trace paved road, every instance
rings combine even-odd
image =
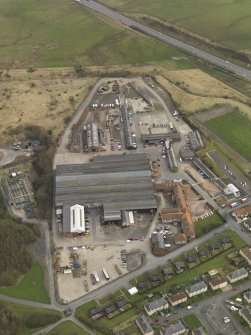
[[[171,37],[135,21],[108,8],[92,0],[81,0],[78,2],[86,7],[91,9],[112,19],[141,32],[146,35],[150,36],[155,39],[179,49],[193,55],[219,67],[230,72],[247,79],[251,81],[251,71],[229,62],[226,62],[225,60],[201,50]]]

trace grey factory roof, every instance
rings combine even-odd
[[[165,249],[165,246],[164,239],[161,233],[156,233],[158,232],[154,233],[153,233],[151,237],[152,248],[158,248]]]
[[[184,332],[185,332],[186,329],[182,322],[179,320],[178,322],[172,325],[170,325],[166,328],[162,328],[161,330],[161,334],[165,335],[169,335],[180,334]]]
[[[179,141],[181,140],[181,136],[180,133],[176,132],[167,132],[169,133],[164,133],[150,134],[146,134],[142,135],[142,138],[144,142],[157,142],[162,140],[164,141],[168,139],[171,139]]]
[[[60,165],[56,167],[56,173],[55,182],[56,186],[55,195],[55,201],[56,205],[60,203],[63,205],[63,226],[64,232],[67,232],[67,226],[69,219],[69,207],[77,203],[81,205],[98,205],[104,207],[104,213],[109,212],[125,210],[150,209],[156,209],[157,206],[152,183],[151,172],[146,154],[124,154],[120,155],[111,155],[94,157],[93,161],[85,164]]]
[[[208,168],[199,158],[195,158],[193,161],[193,163],[198,169],[203,171],[206,176],[210,179],[214,181],[217,186],[223,191],[226,186],[226,184],[213,173],[213,171]]]
[[[203,281],[199,281],[201,282],[194,284],[187,288],[187,291],[190,293],[194,293],[206,288],[207,288],[207,284]]]

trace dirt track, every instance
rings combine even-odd
[[[231,106],[223,106],[218,108],[207,112],[199,114],[195,114],[195,118],[202,123],[204,123],[209,120],[225,114],[228,113],[236,111],[234,110],[236,109],[229,107]]]

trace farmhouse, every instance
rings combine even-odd
[[[243,279],[247,277],[248,277],[248,273],[246,269],[245,268],[242,268],[238,269],[234,271],[227,274],[227,278],[231,284],[232,283],[233,283]]]
[[[157,312],[168,308],[168,302],[163,298],[159,298],[161,299],[156,300],[145,305],[144,304],[144,308],[147,314],[148,315],[150,316]]]

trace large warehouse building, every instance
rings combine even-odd
[[[68,234],[72,234],[71,207],[77,204],[86,207],[100,207],[103,211],[103,223],[108,223],[112,222],[122,224],[124,219],[129,218],[128,211],[149,211],[156,210],[157,206],[152,183],[150,165],[146,154],[124,154],[122,155],[111,155],[94,157],[92,161],[86,164],[58,165],[56,168],[55,187],[55,200],[56,208],[62,208],[62,221],[63,233]]]

